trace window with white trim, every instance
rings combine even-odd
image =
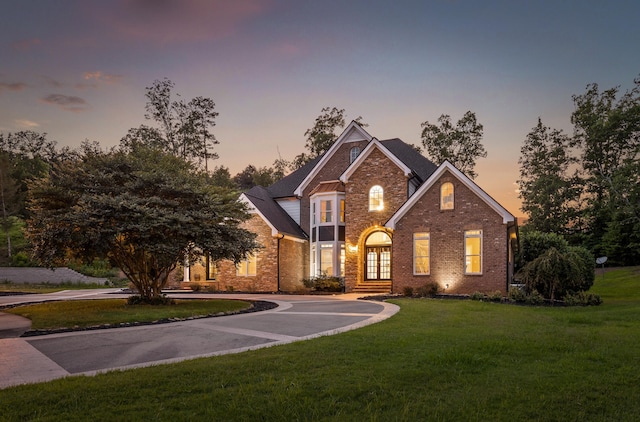
[[[379,211],[384,209],[383,189],[380,185],[375,185],[370,189],[369,194],[369,211]]]
[[[465,274],[482,274],[482,230],[466,230],[464,234],[465,262]]]
[[[332,222],[332,201],[330,200],[324,200],[320,202],[320,222],[323,223],[327,223]]]
[[[426,232],[413,233],[413,275],[426,275],[430,274],[430,234]]]
[[[236,267],[236,276],[256,276],[257,266],[257,256],[252,254],[245,259],[239,262]]]
[[[357,147],[357,146],[350,149],[350,163],[353,163],[360,153],[360,147]]]
[[[440,194],[441,199],[440,202],[440,210],[454,210],[454,184],[450,182],[446,182],[441,185]]]

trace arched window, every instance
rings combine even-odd
[[[354,147],[350,149],[350,163],[353,163],[360,153],[360,148],[358,147]]]
[[[370,189],[369,194],[369,211],[378,211],[384,209],[383,193],[383,189],[380,185],[375,185]]]
[[[440,206],[441,210],[450,210],[454,209],[454,185],[450,182],[446,182],[441,185],[441,197]]]

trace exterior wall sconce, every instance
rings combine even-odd
[[[358,251],[358,246],[356,245],[348,245],[348,250],[350,253],[354,253]]]

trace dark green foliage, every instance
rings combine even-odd
[[[422,123],[422,144],[428,157],[438,165],[447,160],[458,169],[472,179],[478,176],[474,169],[477,159],[486,157],[487,153],[481,142],[483,134],[483,125],[477,122],[475,113],[468,111],[454,126],[449,115],[443,114],[438,119],[438,126],[426,121]]]
[[[596,294],[595,294],[582,291],[574,293],[568,293],[564,298],[565,305],[570,306],[597,306],[602,304],[602,300],[600,296]]]
[[[344,291],[344,279],[340,277],[323,275],[322,275],[302,280],[304,286],[311,289],[315,291],[328,292],[340,292]]]
[[[61,163],[54,167],[49,177],[34,184],[31,190],[30,211],[33,217],[28,221],[28,237],[32,241],[34,256],[43,264],[49,266],[65,264],[70,258],[91,261],[95,258],[108,258],[111,263],[122,270],[141,295],[150,298],[158,295],[178,262],[194,261],[206,251],[213,260],[228,259],[238,262],[258,246],[255,242],[255,234],[241,228],[240,224],[248,218],[244,205],[238,202],[234,192],[212,186],[205,173],[196,170],[192,164],[174,155],[137,145],[128,152],[118,151],[103,153],[94,149],[86,149],[80,158]]]
[[[429,282],[419,286],[416,290],[416,295],[420,297],[432,297],[436,295],[439,291],[440,289],[438,284],[434,282]]]
[[[520,272],[519,276],[529,292],[536,291],[540,293],[546,298],[552,300],[558,300],[563,298],[567,293],[580,291],[584,290],[584,286],[590,287],[593,282],[593,275],[589,281],[585,281],[585,265],[582,254],[574,251],[564,253],[552,247],[543,254],[532,261],[526,264]]]
[[[403,295],[408,297],[412,297],[414,293],[414,291],[413,287],[407,286],[406,285],[403,289]]]
[[[165,305],[175,305],[175,300],[166,296],[165,293],[157,296],[151,297],[147,297],[140,295],[132,295],[127,298],[127,305],[150,305],[154,306]]]
[[[565,253],[568,250],[569,244],[562,236],[554,233],[545,233],[537,231],[526,230],[522,230],[520,234],[520,247],[518,256],[516,258],[518,267],[520,268],[542,255],[551,248],[554,248]]]

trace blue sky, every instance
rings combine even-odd
[[[442,113],[450,114],[455,121],[471,109],[483,125],[487,158],[478,161],[476,182],[514,214],[520,214],[516,190],[519,150],[526,135],[541,117],[545,125],[571,132],[572,95],[583,93],[587,84],[596,82],[604,89],[619,85],[627,89],[640,73],[640,1],[494,1],[452,0],[410,1],[180,0],[0,0],[0,133],[29,129],[45,133],[60,145],[78,146],[85,139],[99,141],[104,147],[116,145],[128,129],[144,123],[145,88],[157,79],[170,78],[183,98],[203,96],[213,99],[219,114],[215,130],[220,158],[214,164],[227,166],[234,174],[249,164],[268,166],[280,155],[288,160],[304,150],[304,135],[324,106],[346,108],[348,121],[362,115],[370,133],[380,139],[396,137],[419,145],[422,121],[435,122]]]

